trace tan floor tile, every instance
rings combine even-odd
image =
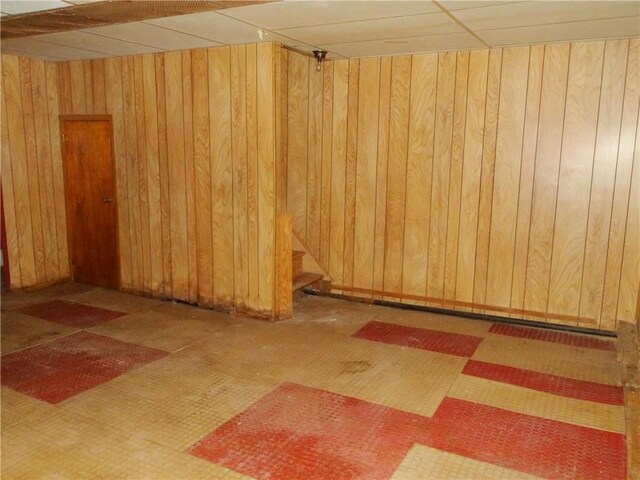
[[[115,429],[110,425],[61,411],[46,421],[25,422],[12,431],[12,442],[3,442],[3,478],[79,478],[106,479],[110,478],[133,479],[150,478],[174,479],[197,478],[220,478],[241,479],[248,478],[221,467],[143,439],[135,431],[125,432]]]
[[[616,358],[615,352],[568,346],[528,339],[523,339],[499,335],[490,334],[482,342],[472,357],[477,360],[581,380],[612,385],[620,385],[621,379],[621,370]]]
[[[52,415],[55,411],[53,406],[47,403],[22,394],[13,390],[8,387],[3,386],[1,390],[1,395],[0,399],[2,407],[0,411],[3,433],[13,426],[22,422],[34,416],[42,416],[46,418],[47,415]]]
[[[177,358],[166,358],[111,381],[59,404],[62,409],[106,423],[123,430],[134,430],[144,437],[181,450],[185,449],[276,387],[278,383],[267,379],[254,379],[250,381],[228,376],[213,369],[209,357],[184,356]]]
[[[325,349],[314,356],[309,366],[295,373],[290,379],[291,381],[380,404],[421,415],[432,416],[435,411],[464,366],[466,359],[432,352],[360,340],[352,341],[334,342],[334,346]]]
[[[99,288],[85,292],[64,296],[64,300],[76,302],[101,308],[130,313],[155,307],[161,305],[164,301],[162,300],[138,296],[124,293],[114,290]]]
[[[48,342],[54,339],[75,333],[78,329],[22,314],[22,313],[14,311],[2,312],[1,321],[1,348],[3,354],[23,349],[32,346]]]
[[[539,478],[534,476],[447,452],[416,444],[413,446],[392,477],[392,480],[416,480],[420,479],[447,480],[523,480]]]
[[[289,328],[307,332],[324,331],[350,336],[365,324],[374,319],[377,314],[371,305],[309,295],[303,297],[294,304],[293,318],[279,322],[279,324],[285,325]]]
[[[451,397],[483,404],[516,412],[619,433],[624,433],[624,407],[570,398],[507,384],[465,375],[460,375],[447,395]]]
[[[94,333],[109,336],[124,341],[172,352],[180,349],[201,338],[225,327],[223,323],[217,324],[211,320],[207,322],[163,314],[153,310],[145,310],[115,319],[88,329]]]

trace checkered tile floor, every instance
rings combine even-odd
[[[70,284],[30,293],[5,295],[2,299],[2,478],[237,479],[419,479],[530,478],[623,479],[626,475],[624,408],[614,340],[448,317],[306,296],[296,305],[294,319],[273,324],[101,289]]]

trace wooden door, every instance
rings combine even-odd
[[[61,120],[63,141],[63,161],[64,165],[67,224],[69,235],[69,250],[73,279],[78,282],[106,287],[115,288],[119,287],[119,266],[117,220],[114,161],[112,143],[112,126],[110,116],[62,116]]]

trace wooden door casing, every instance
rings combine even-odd
[[[61,116],[62,144],[69,251],[72,277],[75,281],[110,288],[119,288],[120,278],[115,172],[111,115],[75,115]]]

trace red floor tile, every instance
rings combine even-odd
[[[607,480],[624,479],[626,474],[625,445],[624,435],[522,414],[462,400],[445,398],[429,424],[429,434],[422,440],[429,446],[479,460],[550,479],[564,479]]]
[[[187,450],[193,455],[259,479],[378,479],[387,478],[391,476],[428,422],[427,418],[349,397],[294,384],[283,384],[251,406]]]
[[[573,379],[511,367],[473,360],[469,360],[461,373],[468,375],[510,384],[572,398],[614,405],[624,405],[623,391],[621,387]]]
[[[121,341],[87,332],[79,332],[70,336],[3,356],[1,368],[2,377],[1,383],[19,392],[53,404],[57,403],[110,380],[124,373],[166,356],[166,352]]]
[[[87,328],[126,315],[125,313],[66,301],[60,300],[54,300],[48,302],[34,305],[20,309],[19,311],[25,314],[53,322],[77,328]]]
[[[615,341],[612,339],[598,338],[591,336],[582,335],[543,329],[496,323],[492,325],[489,331],[491,333],[515,337],[531,339],[548,342],[595,349],[615,351]]]
[[[482,342],[482,338],[473,336],[399,325],[375,321],[371,321],[354,334],[353,337],[391,344],[421,349],[453,355],[471,357],[478,346]]]

